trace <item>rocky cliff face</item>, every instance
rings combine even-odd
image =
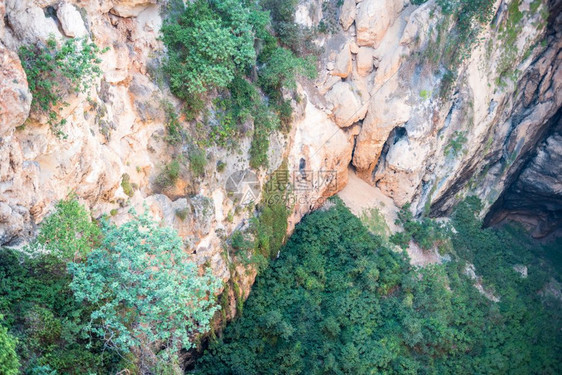
[[[158,80],[158,69],[163,47],[159,37],[163,19],[161,5],[155,0],[60,1],[28,0],[8,0],[0,6],[0,89],[2,96],[0,110],[0,246],[20,246],[33,237],[36,227],[52,210],[55,203],[73,191],[96,217],[111,213],[112,220],[119,223],[127,219],[131,208],[142,211],[145,204],[154,216],[177,229],[198,264],[210,264],[216,274],[227,281],[236,269],[229,269],[229,261],[223,254],[224,239],[237,227],[245,225],[252,214],[245,210],[236,211],[225,190],[226,180],[233,171],[248,169],[249,138],[242,141],[236,157],[225,150],[210,148],[206,150],[207,166],[203,177],[195,176],[188,167],[186,156],[180,167],[179,178],[173,186],[160,187],[157,179],[171,159],[189,151],[174,149],[164,140],[168,109],[161,103],[168,102],[175,111],[179,103]],[[70,37],[87,37],[107,52],[100,55],[102,75],[88,93],[64,97],[66,104],[59,115],[67,121],[62,129],[67,139],[57,138],[50,129],[44,116],[30,111],[31,95],[17,52],[22,45],[44,44],[51,36],[60,42]],[[286,141],[280,134],[271,136],[270,163],[274,169],[280,164]],[[255,273],[239,269],[239,282],[243,292],[248,292]],[[216,163],[224,162],[223,171],[217,171]],[[268,172],[263,170],[258,177],[263,180]]]
[[[399,206],[411,201],[416,212],[440,216],[447,215],[453,206],[466,195],[475,194],[483,199],[486,211],[513,182],[523,166],[536,151],[539,144],[550,131],[562,103],[561,90],[562,78],[560,59],[560,2],[495,1],[492,9],[493,19],[478,30],[477,40],[459,61],[454,75],[444,67],[441,58],[448,53],[442,39],[455,32],[454,21],[442,14],[434,0],[417,7],[401,1],[366,0],[358,2],[344,1],[340,17],[343,32],[323,41],[325,67],[317,84],[317,105],[326,110],[332,120],[341,130],[334,132],[354,142],[349,162],[361,178],[379,188]],[[546,184],[555,190],[557,186],[538,179],[535,184]],[[556,200],[559,195],[552,190],[545,194]],[[554,180],[560,179],[556,172],[548,172]],[[342,182],[347,172],[342,168],[340,172]],[[532,178],[529,172],[522,177]]]
[[[466,194],[479,194],[488,208],[501,197],[493,212],[527,214],[540,208],[543,228],[552,228],[560,219],[559,171],[551,169],[561,157],[559,123],[562,100],[560,1],[519,1],[515,13],[510,1],[495,1],[493,20],[478,32],[477,40],[451,76],[439,61],[446,52],[443,41],[456,23],[442,14],[434,0],[416,6],[402,0],[345,0],[337,16],[342,29],[317,41],[323,50],[317,82],[302,82],[290,135],[271,134],[270,170],[257,173],[261,183],[286,160],[295,187],[289,230],[307,213],[346,185],[350,166],[364,181],[376,186],[399,206],[411,201],[416,212],[443,216]],[[159,173],[175,151],[165,141],[166,110],[161,104],[164,99],[176,107],[180,104],[156,77],[163,46],[158,37],[162,23],[161,4],[155,0],[8,0],[0,6],[0,217],[0,245],[19,245],[33,236],[36,225],[51,211],[55,202],[73,192],[98,216],[111,212],[116,223],[125,220],[131,207],[141,210],[145,202],[154,215],[179,230],[198,264],[208,263],[226,281],[233,271],[222,251],[223,240],[236,228],[245,226],[252,212],[236,210],[224,186],[230,173],[248,168],[249,139],[243,139],[236,154],[214,147],[206,149],[207,165],[204,177],[196,176],[183,164],[176,185],[162,189],[156,184]],[[88,94],[69,96],[60,116],[68,120],[63,130],[69,136],[63,141],[52,134],[44,117],[30,112],[31,95],[16,51],[23,45],[45,42],[52,35],[58,42],[70,37],[87,37],[108,51],[101,55],[103,75]],[[321,0],[302,1],[295,20],[312,27],[322,21]],[[243,290],[248,292],[255,273],[239,270]],[[226,163],[223,172],[214,168],[218,161]]]

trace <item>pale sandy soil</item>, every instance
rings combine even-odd
[[[361,179],[350,169],[348,183],[344,189],[337,194],[353,214],[360,218],[364,212],[368,212],[370,209],[375,208],[384,216],[391,233],[402,231],[401,227],[396,225],[397,213],[399,210],[392,199],[386,196],[376,187],[370,185]],[[407,251],[412,265],[423,266],[440,262],[440,257],[435,250],[424,251],[411,241]]]
[[[372,208],[377,208],[382,215],[386,218],[387,224],[392,233],[396,232],[400,228],[394,224],[397,217],[398,208],[395,205],[393,200],[385,195],[376,187],[370,185],[358,177],[354,172],[350,170],[348,183],[344,189],[337,194],[354,215],[360,217],[363,212]]]

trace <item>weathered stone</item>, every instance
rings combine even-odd
[[[62,30],[67,37],[78,38],[87,36],[88,32],[84,24],[84,21],[75,6],[69,3],[63,3],[58,7],[57,12],[57,16],[60,22]]]
[[[355,0],[345,0],[341,9],[340,22],[344,30],[348,30],[355,20],[356,14],[356,5]]]
[[[35,5],[32,0],[6,0],[6,13],[11,29],[17,38],[24,44],[34,44],[38,42],[44,42],[52,36],[59,39],[62,38],[54,19],[45,16],[43,9]]]
[[[157,0],[114,0],[115,5],[111,10],[112,13],[117,15],[121,17],[135,17],[148,8],[148,7],[157,3]]]
[[[346,44],[339,53],[336,58],[334,67],[330,74],[343,78],[347,78],[351,72],[352,68],[351,52],[348,44]]]
[[[396,17],[403,6],[403,2],[399,0],[363,0],[358,6],[356,20],[357,42],[358,46],[367,46],[377,48],[391,24],[395,21]]]
[[[15,53],[7,49],[0,43],[0,137],[8,134],[16,127],[23,124],[29,115],[30,107],[32,98],[28,88],[26,76],[19,59]]]
[[[367,109],[366,105],[363,104],[362,99],[354,89],[352,85],[346,82],[337,82],[326,95],[326,100],[333,105],[333,112],[336,124],[340,127],[344,128],[352,125],[356,122],[365,117]]]
[[[361,76],[367,76],[372,72],[374,64],[374,50],[368,47],[360,47],[356,57],[357,65],[357,73]]]

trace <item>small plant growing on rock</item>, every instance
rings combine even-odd
[[[175,184],[179,177],[180,173],[180,162],[178,159],[174,159],[164,167],[163,171],[159,174],[156,180],[156,184],[162,188],[166,188],[170,187]]]
[[[199,148],[195,148],[189,152],[189,156],[190,168],[192,172],[196,177],[200,177],[204,175],[205,171],[205,167],[207,162],[206,156],[204,151]]]
[[[60,99],[70,93],[85,93],[92,85],[95,79],[101,75],[99,54],[106,51],[100,51],[97,45],[85,39],[68,39],[59,47],[56,40],[52,37],[43,45],[32,45],[20,47],[19,56],[26,74],[30,90],[33,95],[32,110],[45,113],[48,119],[48,123],[56,136],[66,139],[66,135],[62,132],[61,127],[66,123],[66,119],[60,119],[58,113],[67,103]]]
[[[130,177],[129,174],[125,173],[122,176],[122,180],[121,185],[125,194],[130,197],[132,197],[134,194],[134,189],[130,181]]]

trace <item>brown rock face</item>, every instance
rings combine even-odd
[[[344,128],[348,127],[364,117],[367,110],[366,106],[362,103],[362,99],[359,94],[352,85],[346,82],[338,82],[333,87],[326,95],[326,97],[330,102],[334,103],[333,111],[336,124],[341,127]]]
[[[344,30],[348,30],[355,20],[356,14],[356,4],[355,0],[345,0],[341,9],[340,22]]]
[[[357,33],[357,44],[360,46],[367,46],[377,48],[385,35],[389,27],[394,21],[396,16],[403,6],[403,1],[399,0],[364,0],[357,5],[356,27]]]
[[[135,17],[145,10],[150,6],[155,4],[159,1],[155,0],[115,0],[113,8],[112,7],[111,12],[121,17]]]
[[[26,76],[19,59],[16,53],[5,48],[0,41],[0,136],[8,135],[16,127],[22,125],[29,115],[30,107],[32,98],[28,88]]]

